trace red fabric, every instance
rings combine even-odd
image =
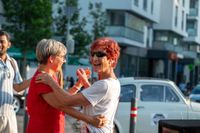
[[[86,133],[89,133],[89,130],[86,125]]]
[[[28,111],[29,117],[30,115],[29,122],[27,128],[26,133],[64,133],[64,113],[51,106],[42,98],[42,94],[51,93],[52,91],[52,89],[47,85],[40,83],[35,83],[35,78],[40,72],[37,71],[33,77],[30,84],[29,91],[27,98],[27,103]],[[56,77],[55,80],[57,80]]]

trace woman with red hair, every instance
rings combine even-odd
[[[107,123],[102,122],[103,127],[99,128],[93,126],[89,124],[86,125],[88,133],[113,133],[113,124],[114,118],[119,100],[120,90],[120,84],[114,72],[120,53],[120,48],[115,40],[106,37],[98,39],[92,43],[90,51],[90,61],[92,65],[93,69],[98,75],[98,80],[91,85],[88,80],[84,69],[78,69],[77,72],[82,84],[86,89],[72,96],[66,93],[60,88],[58,84],[53,81],[51,77],[47,74],[43,74],[38,77],[39,81],[48,84],[56,93],[56,97],[61,100],[64,106],[75,106],[79,105],[84,107],[84,113],[91,116],[102,115],[106,117]],[[77,87],[80,88],[81,86]]]

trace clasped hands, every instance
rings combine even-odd
[[[88,88],[90,85],[90,81],[89,83],[88,78],[90,78],[91,73],[88,67],[87,69],[80,68],[78,70],[77,68],[76,74],[78,78],[78,80],[76,84],[75,85],[76,87],[81,88],[83,86],[85,87],[83,88]],[[35,80],[37,84],[38,83],[42,83],[52,86],[49,84],[54,83],[55,83],[55,80],[47,73],[43,71],[41,71],[43,72],[37,75]]]

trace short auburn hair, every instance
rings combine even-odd
[[[95,50],[104,50],[102,51],[106,52],[107,56],[107,58],[112,60],[116,62],[115,63],[116,65],[120,55],[120,48],[118,44],[114,39],[107,37],[102,37],[104,38],[100,38],[94,41],[91,46],[90,49],[90,54]]]

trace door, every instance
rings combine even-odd
[[[125,85],[121,85],[120,101],[118,107],[116,114],[115,121],[117,121],[118,125],[118,128],[120,128],[121,133],[129,133],[130,117],[131,103],[131,99],[135,98],[136,93],[136,89],[135,85],[131,84],[127,84]]]
[[[158,133],[158,121],[161,119],[180,119],[187,118],[187,110],[188,110],[187,106],[180,98],[174,90],[172,86],[168,86],[164,84],[160,84],[156,83],[152,84],[153,83],[143,83],[139,85],[140,89],[140,98],[138,102],[138,114],[136,128],[136,132],[139,133]]]

